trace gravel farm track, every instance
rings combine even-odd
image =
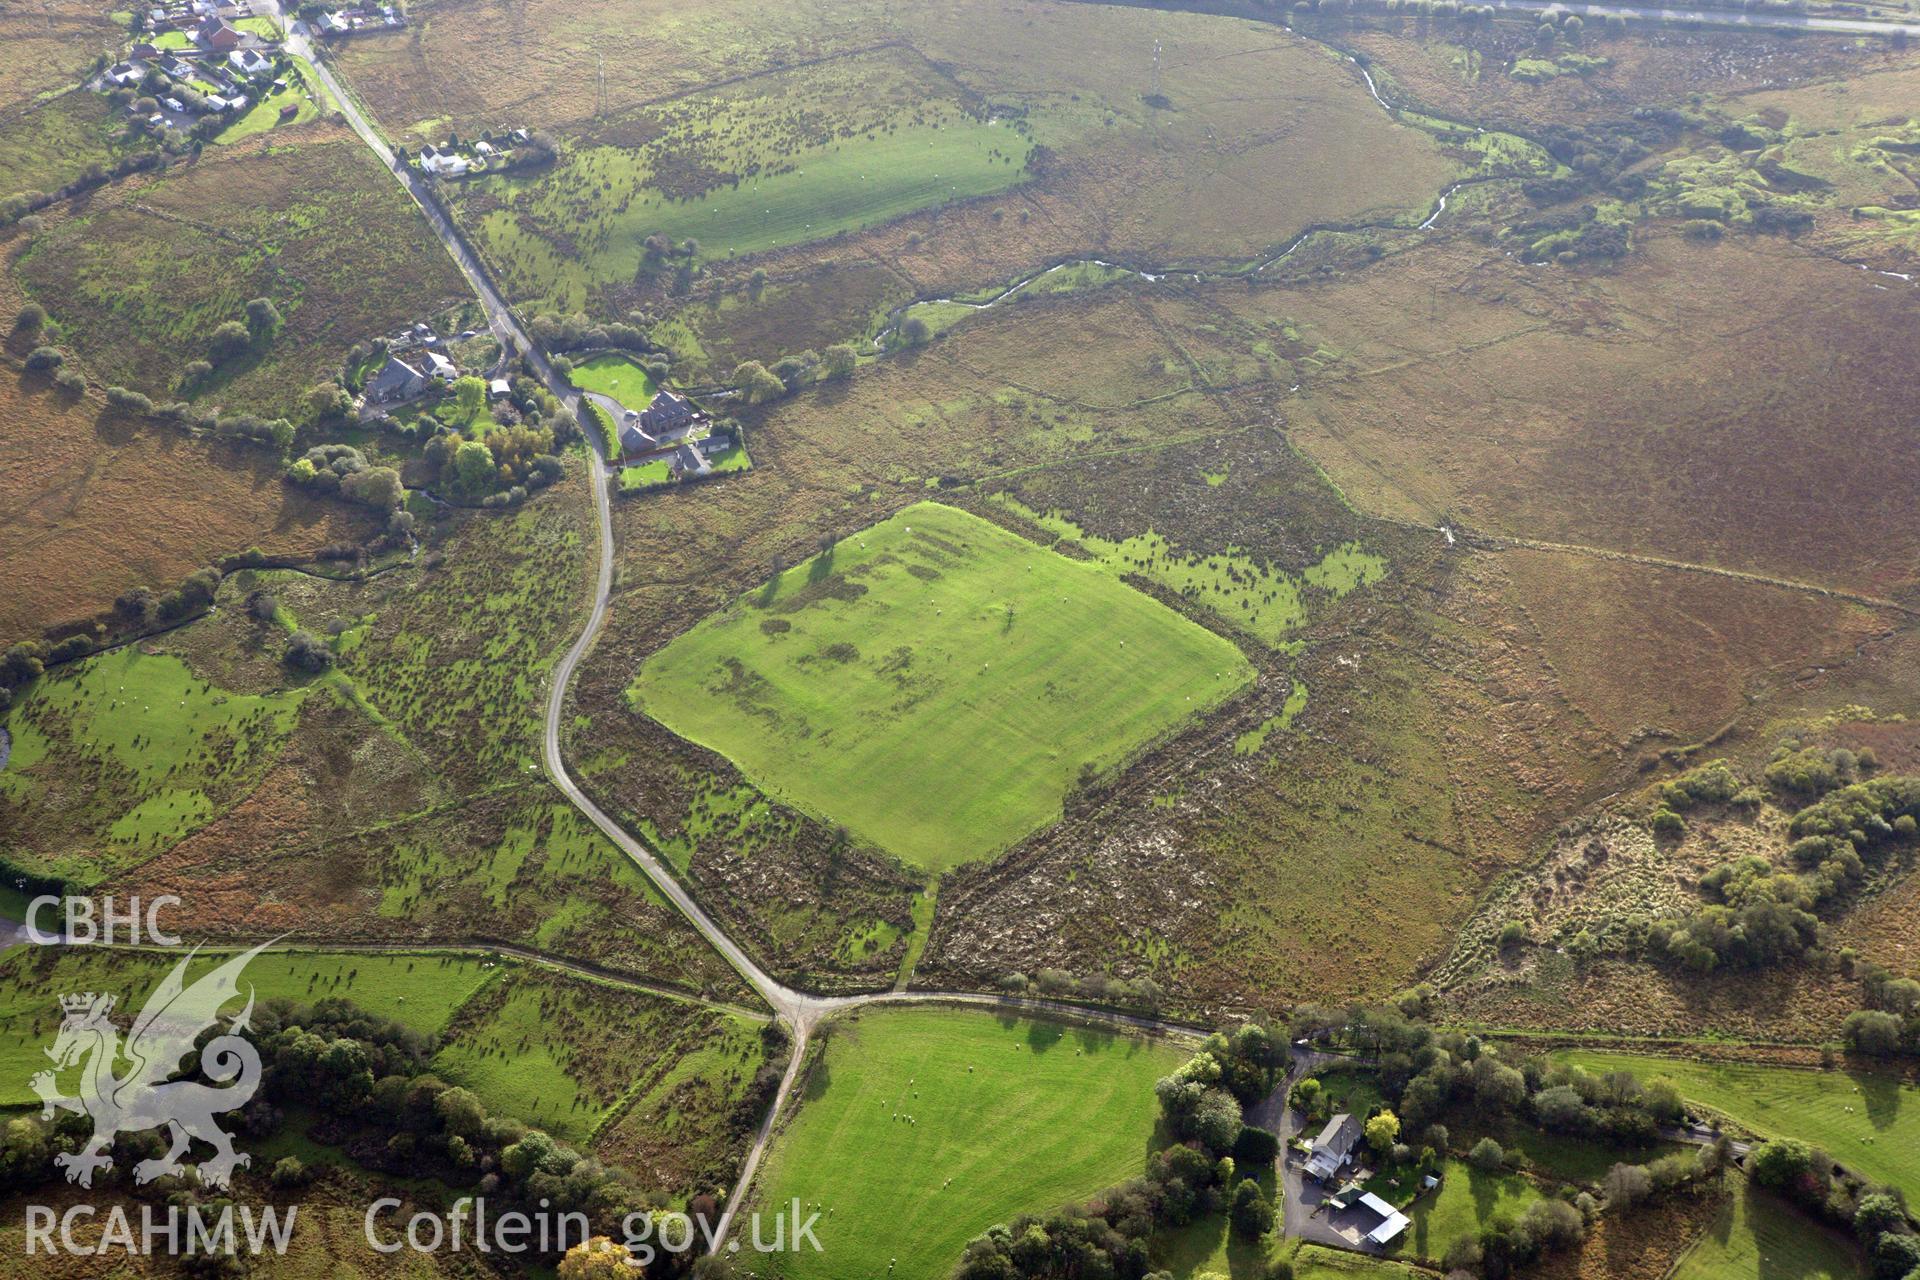
[[[601,441],[586,435],[596,463],[589,471],[598,527],[598,567],[591,611],[580,634],[553,669],[542,733],[544,771],[565,797],[615,843],[754,989],[791,1036],[791,1054],[778,1090],[747,1153],[712,1240],[715,1251],[723,1248],[736,1210],[746,1198],[777,1121],[802,1070],[811,1032],[825,1019],[853,1009],[885,1003],[945,1003],[988,1007],[1016,1013],[1049,1013],[1162,1034],[1196,1038],[1204,1029],[1181,1023],[1060,1002],[970,992],[896,991],[823,998],[783,985],[764,969],[707,913],[668,866],[592,802],[571,778],[562,755],[560,733],[570,680],[605,625],[613,582],[614,550],[610,495]],[[533,342],[423,178],[402,162],[338,79],[300,21],[272,0],[269,8],[286,30],[288,50],[307,60],[349,124],[413,198],[480,300],[507,359],[517,355],[571,413],[578,412],[579,395]],[[1920,25],[1720,10],[1531,0],[1493,0],[1496,10],[1533,13],[1552,8],[1595,18],[1615,14],[1637,21],[1699,23],[1742,30],[1785,30],[1846,35],[1874,34],[1920,36]],[[574,968],[549,956],[522,958]]]

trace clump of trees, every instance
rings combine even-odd
[[[1797,1140],[1785,1139],[1766,1142],[1752,1153],[1747,1169],[1756,1184],[1777,1193],[1815,1217],[1852,1231],[1867,1253],[1875,1280],[1900,1280],[1920,1272],[1920,1237],[1913,1232],[1902,1191],[1875,1186],[1841,1171],[1828,1153]]]
[[[334,654],[325,641],[305,630],[296,630],[290,638],[284,656],[285,664],[295,670],[310,673],[317,673],[327,671],[334,664]]]
[[[478,439],[469,439],[457,432],[442,433],[427,443],[422,462],[436,478],[436,488],[453,498],[509,506],[524,500],[530,491],[549,485],[564,474],[564,461],[554,453],[554,432],[546,426],[498,427]]]
[[[1011,994],[1019,995],[1034,991],[1051,998],[1085,1000],[1091,1002],[1156,1011],[1164,1002],[1166,992],[1149,976],[1126,980],[1099,973],[1081,977],[1063,969],[1043,967],[1030,980],[1025,973],[1011,973],[999,980],[1001,989]]]
[[[1863,1007],[1848,1016],[1842,1029],[1846,1046],[1854,1052],[1875,1057],[1920,1057],[1920,983],[1910,978],[1895,978],[1886,968],[1868,964],[1862,971]]]
[[[398,472],[390,467],[369,465],[363,453],[356,447],[331,442],[314,447],[293,463],[286,473],[288,482],[317,494],[336,494],[350,501],[382,511],[392,511],[404,504],[406,492]]]
[[[666,1196],[641,1186],[627,1171],[606,1164],[514,1119],[490,1115],[478,1097],[427,1072],[434,1041],[405,1026],[371,1016],[344,1000],[329,998],[301,1005],[280,998],[258,1005],[246,1034],[259,1050],[263,1068],[261,1089],[239,1116],[245,1131],[256,1139],[276,1133],[289,1107],[317,1107],[325,1114],[314,1135],[367,1167],[407,1177],[433,1177],[454,1188],[485,1196],[502,1211],[584,1214],[593,1232],[616,1236],[626,1213],[666,1207]],[[27,1115],[9,1122],[0,1138],[0,1191],[27,1191],[61,1176],[51,1158],[55,1152],[76,1150],[92,1133],[89,1119],[63,1112],[52,1124]],[[159,1130],[125,1134],[115,1140],[113,1167],[98,1175],[117,1193],[161,1203],[193,1192],[193,1180],[173,1175],[136,1187],[130,1174],[135,1161],[159,1154],[167,1144]],[[272,1171],[276,1184],[291,1186],[308,1180],[311,1170],[283,1162]],[[525,1257],[551,1266],[561,1259],[557,1251]]]

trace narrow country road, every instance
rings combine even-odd
[[[1588,18],[1616,15],[1637,22],[1695,22],[1739,29],[1800,31],[1819,34],[1920,36],[1920,23],[1912,23],[1812,16],[1792,13],[1761,12],[1699,7],[1672,7],[1610,3],[1582,3],[1577,0],[1490,0],[1496,11],[1538,13],[1551,9]]]

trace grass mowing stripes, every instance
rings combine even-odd
[[[1721,1212],[1672,1272],[1672,1280],[1853,1280],[1865,1274],[1853,1242],[1739,1178]]]
[[[768,1255],[763,1261],[791,1280],[886,1276],[909,1280],[947,1276],[971,1237],[1024,1211],[1044,1212],[1138,1174],[1156,1143],[1154,1082],[1186,1057],[1177,1045],[988,1013],[948,1009],[875,1010],[831,1025],[820,1061],[814,1064],[799,1110],[771,1153],[760,1183],[760,1206],[769,1213],[797,1199],[822,1211],[816,1231],[823,1251]]]
[[[1564,1050],[1555,1059],[1598,1072],[1628,1070],[1645,1080],[1664,1078],[1672,1081],[1684,1097],[1721,1113],[1738,1124],[1764,1136],[1796,1138],[1821,1147],[1842,1164],[1868,1178],[1920,1194],[1920,1089],[1901,1083],[1892,1075],[1862,1071],[1832,1072],[1747,1064],[1708,1062],[1588,1050]]]
[[[1117,766],[1148,742],[1223,701],[1251,679],[1251,667],[1232,645],[1094,567],[1068,560],[954,508],[924,502],[894,516],[736,600],[647,661],[629,694],[633,704],[680,735],[725,754],[766,790],[915,864],[935,871],[990,854],[1054,819],[1083,770]]]

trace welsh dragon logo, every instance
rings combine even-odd
[[[165,1127],[172,1146],[161,1158],[140,1161],[133,1170],[138,1184],[183,1171],[182,1158],[195,1138],[215,1148],[216,1155],[197,1167],[202,1184],[225,1189],[235,1168],[250,1164],[250,1157],[234,1151],[230,1137],[215,1123],[214,1116],[243,1107],[258,1089],[262,1066],[256,1048],[239,1034],[248,1028],[254,1001],[250,985],[245,1008],[200,1052],[200,1069],[218,1088],[195,1079],[168,1081],[179,1071],[199,1036],[218,1022],[221,1008],[240,995],[239,974],[270,942],[231,959],[188,986],[184,977],[195,952],[180,961],[149,997],[123,1040],[109,1017],[115,997],[88,993],[60,997],[64,1017],[53,1046],[45,1051],[56,1065],[33,1076],[31,1086],[43,1103],[42,1118],[51,1119],[57,1107],[90,1116],[95,1133],[79,1151],[54,1156],[69,1181],[89,1188],[95,1172],[112,1164],[108,1149],[117,1134]],[[55,1076],[77,1065],[82,1070],[78,1091],[72,1097],[60,1094]],[[123,1074],[115,1069],[123,1060],[129,1065]]]

